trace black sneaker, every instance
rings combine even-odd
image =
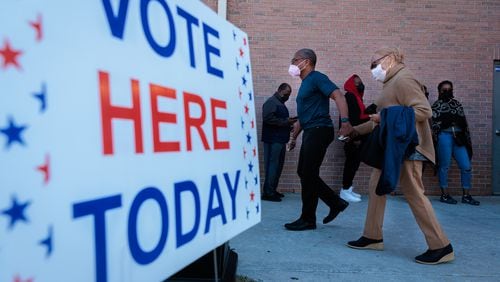
[[[316,224],[314,223],[310,223],[300,218],[299,219],[291,223],[288,223],[284,225],[285,228],[292,231],[300,231],[307,230],[316,229]]]
[[[428,250],[423,254],[416,257],[415,256],[415,261],[419,263],[425,264],[432,265],[449,262],[450,261],[454,260],[454,254],[453,249],[451,244],[449,244],[443,248],[438,249],[434,250]]]
[[[285,197],[285,195],[284,194],[279,192],[275,192],[275,194],[279,196],[281,198]]]
[[[280,198],[277,194],[273,194],[271,195],[262,195],[261,199],[265,201],[280,202],[282,201],[281,196]]]
[[[344,211],[348,206],[349,204],[348,202],[340,198],[339,197],[338,201],[335,206],[330,208],[329,214],[323,219],[323,224],[326,224],[334,220],[340,212]]]
[[[466,195],[462,196],[462,203],[466,203],[468,204],[477,206],[480,205],[480,202],[472,198],[471,195]]]
[[[374,239],[370,239],[363,236],[358,239],[359,240],[347,242],[347,246],[356,249],[361,249],[380,250],[380,251],[384,249],[383,239],[376,240]]]
[[[443,193],[440,198],[440,202],[446,203],[449,204],[457,204],[457,201],[454,199],[448,194],[444,195]]]

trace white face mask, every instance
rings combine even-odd
[[[296,77],[300,76],[301,71],[298,66],[291,64],[288,70],[288,72],[292,77]]]
[[[372,77],[376,80],[380,82],[384,82],[384,81],[386,77],[386,70],[383,70],[381,64],[378,64],[375,68],[371,70],[372,74]]]
[[[289,68],[288,72],[292,77],[296,77],[300,76],[301,72],[301,70],[298,66],[298,65],[291,64]],[[301,63],[303,62],[299,63],[299,66]],[[305,61],[304,59],[303,63]]]

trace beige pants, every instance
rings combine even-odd
[[[421,230],[424,234],[428,247],[432,250],[442,248],[449,244],[448,240],[436,218],[433,208],[429,200],[424,194],[424,188],[422,180],[422,161],[405,161],[401,167],[400,182],[400,186],[403,193]],[[386,196],[379,196],[375,193],[378,181],[382,170],[374,169],[371,175],[369,185],[369,198],[366,221],[363,236],[372,239],[382,239],[383,235],[382,231],[386,201]]]

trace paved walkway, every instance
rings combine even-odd
[[[455,261],[447,264],[432,266],[417,264],[413,258],[426,250],[426,244],[406,202],[403,197],[389,197],[386,209],[384,227],[384,251],[355,250],[345,246],[345,242],[359,238],[362,232],[367,205],[367,199],[365,195],[361,203],[353,203],[330,224],[324,225],[320,222],[329,209],[321,202],[318,208],[318,228],[315,230],[295,232],[285,230],[283,224],[295,220],[300,215],[301,203],[300,194],[286,194],[284,201],[278,203],[262,201],[262,219],[261,223],[232,239],[230,245],[239,255],[238,274],[260,281],[429,281],[500,281],[500,197],[477,197],[481,202],[480,206],[471,206],[463,204],[451,205],[440,203],[437,197],[430,198],[438,217],[455,250]]]

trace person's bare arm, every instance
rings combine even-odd
[[[287,145],[287,150],[290,151],[294,149],[296,145],[296,140],[299,134],[301,133],[302,129],[299,121],[297,121],[293,124],[292,135],[288,144]]]
[[[334,100],[336,104],[340,114],[341,119],[343,118],[347,118],[348,120],[348,108],[347,103],[344,96],[340,90],[336,89],[337,90],[334,90],[330,96],[330,98]],[[339,135],[347,136],[351,133],[353,129],[349,121],[345,122],[341,122],[341,126],[339,131]]]

